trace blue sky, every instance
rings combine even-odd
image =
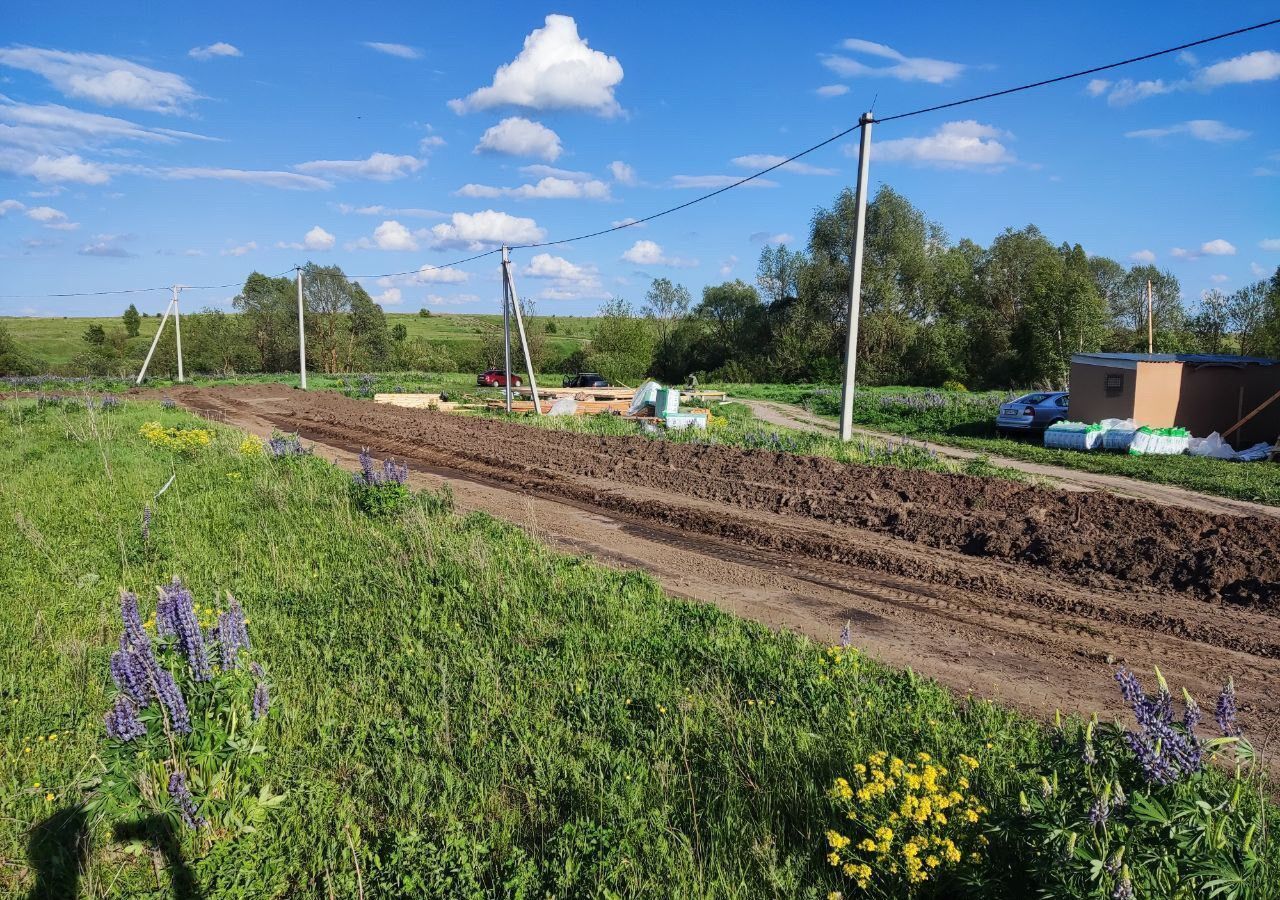
[[[830,3],[738,4],[719,12],[682,4],[378,4],[219,3],[185,14],[177,7],[73,2],[8,10],[0,59],[0,294],[41,294],[240,281],[253,269],[274,275],[308,259],[372,275],[438,265],[497,244],[576,235],[668,207],[848,128],[870,104],[883,116],[1099,64],[1275,17],[1275,3],[1164,3],[1158,13],[1130,4],[904,4],[835,8]],[[1257,32],[1087,79],[875,127],[871,184],[891,183],[957,238],[988,242],[1004,227],[1035,223],[1054,241],[1068,240],[1123,262],[1152,261],[1177,273],[1189,302],[1210,288],[1233,290],[1280,265],[1280,25]],[[806,157],[803,165],[655,222],[564,247],[514,252],[518,288],[548,314],[588,313],[616,295],[639,303],[651,277],[669,276],[693,290],[735,276],[750,281],[765,241],[803,245],[811,212],[853,181],[852,137]],[[496,311],[501,293],[495,256],[456,268],[361,282],[390,310]],[[115,314],[132,299],[145,311],[164,308],[164,293],[134,297],[0,300],[0,315]],[[185,293],[184,307],[229,306],[234,289]]]

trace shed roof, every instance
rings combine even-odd
[[[1201,354],[1187,353],[1165,354],[1125,353],[1081,353],[1072,355],[1072,363],[1101,366],[1118,365],[1128,368],[1139,362],[1164,363],[1175,363],[1195,365],[1219,365],[1238,366],[1255,365],[1270,366],[1280,364],[1276,360],[1259,357],[1249,357],[1225,354]]]

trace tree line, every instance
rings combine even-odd
[[[860,381],[869,384],[939,385],[953,381],[972,387],[1064,386],[1073,352],[1147,350],[1147,296],[1150,289],[1156,352],[1201,352],[1280,357],[1280,272],[1229,293],[1210,291],[1188,306],[1176,276],[1152,265],[1127,266],[1103,256],[1088,256],[1079,244],[1054,244],[1033,225],[1003,231],[987,248],[969,239],[954,241],[902,194],[884,185],[868,203],[858,356]],[[831,382],[840,380],[846,336],[855,195],[846,189],[813,214],[806,248],[764,247],[753,284],[738,280],[705,286],[697,303],[685,287],[663,277],[652,281],[640,307],[620,298],[602,306],[589,344],[571,352],[555,351],[549,339],[555,322],[533,323],[534,304],[522,299],[531,355],[538,371],[596,371],[624,383],[650,376],[673,383],[695,373],[706,381]],[[502,328],[486,320],[470,342],[409,338],[404,324],[389,325],[381,307],[340,269],[309,264],[303,271],[308,369],[329,373],[361,371],[473,371],[502,365]],[[254,272],[231,303],[236,314],[209,309],[182,317],[186,370],[221,374],[298,370],[297,282]],[[84,333],[85,348],[70,368],[78,373],[112,374],[136,370],[146,349],[137,345],[141,314],[130,305],[119,329],[93,325]],[[0,328],[0,374],[33,374],[41,368]],[[177,372],[173,341],[158,346],[152,370],[160,375]]]

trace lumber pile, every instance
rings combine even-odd
[[[625,400],[629,403],[634,397],[636,389],[623,387],[565,388],[557,388],[545,387],[540,385],[538,389],[539,399],[549,399],[553,400],[568,397],[589,401],[620,401]],[[532,397],[532,388],[525,386],[513,388],[513,393],[527,399]]]
[[[602,413],[613,413],[624,414],[629,411],[630,400],[590,400],[586,401],[577,401],[575,415],[592,415]],[[512,400],[512,412],[533,412],[534,405],[532,400]],[[503,400],[488,400],[485,405],[492,410],[505,410],[505,404]],[[542,398],[540,390],[541,409],[544,414],[548,413],[552,406],[553,402]]]
[[[429,409],[441,411],[453,411],[462,405],[452,401],[442,401],[440,393],[379,393],[374,395],[374,402],[408,408],[423,409]]]

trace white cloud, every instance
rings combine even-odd
[[[302,249],[319,251],[330,250],[335,246],[336,240],[334,235],[317,225],[307,232],[302,242],[279,242],[276,246],[282,249]]]
[[[1143,249],[1130,254],[1129,259],[1137,263],[1149,265],[1154,263],[1157,258],[1155,253],[1148,249]]]
[[[1127,132],[1124,136],[1132,138],[1160,138],[1172,135],[1185,134],[1199,140],[1210,142],[1224,142],[1238,140],[1248,137],[1250,132],[1228,126],[1223,122],[1216,120],[1201,119],[1188,121],[1162,128],[1145,129]]]
[[[1203,243],[1200,249],[1200,252],[1207,255],[1214,255],[1218,256],[1233,255],[1237,252],[1235,246],[1223,239],[1219,238]]]
[[[742,177],[733,175],[674,175],[670,180],[670,187],[685,189],[712,189],[726,187],[740,181]],[[771,188],[779,186],[777,182],[763,178],[757,178],[743,184],[742,187],[765,188]]]
[[[1093,97],[1104,95],[1112,82],[1105,79],[1098,78],[1089,80],[1086,86],[1086,93]]]
[[[377,181],[391,181],[405,177],[422,168],[424,162],[416,157],[405,155],[396,155],[380,152],[374,152],[366,160],[320,160],[301,163],[292,167],[297,171],[312,175],[372,180]]]
[[[809,164],[797,161],[786,163],[787,158],[779,155],[763,154],[751,154],[733,158],[730,162],[742,168],[752,170],[760,170],[783,163],[781,170],[803,175],[833,175],[838,173],[838,169],[817,167]]]
[[[399,305],[402,301],[402,291],[398,288],[392,287],[386,289],[381,293],[373,297],[374,302],[384,306],[391,305]]]
[[[904,81],[921,81],[934,84],[941,84],[959,77],[967,67],[963,64],[924,57],[909,57],[886,45],[861,39],[851,38],[842,42],[841,47],[846,50],[891,61],[888,66],[872,66],[845,56],[827,55],[822,57],[823,65],[843,78],[863,75],[889,77]]]
[[[616,228],[627,226],[642,228],[646,227],[646,224],[633,217],[627,217],[623,219],[611,222],[611,227]]]
[[[618,60],[599,51],[590,49],[585,39],[579,36],[573,17],[553,14],[546,17],[544,27],[536,30],[527,36],[520,54],[511,62],[499,67],[490,86],[478,89],[465,98],[449,101],[450,108],[459,113],[502,106],[516,106],[537,109],[579,109],[605,116],[617,115],[621,109],[614,96],[614,90],[623,78],[623,68]]]
[[[377,249],[387,251],[413,251],[418,249],[418,244],[413,233],[398,221],[394,220],[386,220],[374,229],[372,238],[362,238],[352,244],[348,245],[348,249]]]
[[[1249,53],[1216,63],[1198,72],[1198,82],[1208,87],[1214,87],[1228,84],[1245,83],[1270,80],[1280,78],[1280,52],[1265,50]]]
[[[749,240],[756,243],[760,243],[777,245],[794,243],[795,237],[789,233],[772,233],[765,231],[762,231],[749,234]]]
[[[355,206],[343,203],[339,203],[336,208],[343,214],[353,214],[405,218],[444,218],[447,214],[436,210],[421,208],[399,208],[380,205]]]
[[[1262,249],[1269,251],[1280,251],[1280,238],[1271,238],[1260,241],[1259,246]]]
[[[26,217],[40,223],[46,227],[57,230],[76,230],[80,225],[70,222],[65,212],[46,206],[31,207],[25,211]]]
[[[419,142],[420,151],[427,155],[437,148],[447,145],[445,139],[437,135],[426,135]]]
[[[81,147],[96,146],[119,140],[133,140],[174,144],[178,139],[212,140],[202,135],[169,129],[146,127],[121,118],[77,110],[57,104],[26,104],[0,95],[0,124],[0,143],[26,147],[39,152],[67,152]]]
[[[242,53],[237,47],[225,42],[216,42],[206,46],[193,48],[187,53],[190,57],[200,60],[207,60],[217,57],[242,57]]]
[[[739,261],[738,256],[731,255],[721,263],[719,271],[721,277],[728,277],[732,272]]]
[[[841,84],[831,84],[818,87],[814,92],[819,96],[827,98],[841,96],[849,92],[849,86]]]
[[[590,172],[570,170],[542,164],[530,164],[519,167],[520,174],[534,178],[552,177],[581,182],[590,181],[596,178]]]
[[[442,248],[461,248],[476,251],[504,243],[513,244],[533,243],[543,240],[547,234],[533,219],[512,216],[504,212],[487,210],[475,213],[453,213],[448,223],[437,224],[430,229],[430,236],[435,246]]]
[[[266,170],[251,170],[205,167],[176,167],[153,171],[156,175],[167,180],[226,180],[290,190],[322,190],[331,188],[333,184],[321,178],[289,172]]]
[[[442,267],[425,265],[410,277],[415,283],[424,284],[442,284],[463,283],[469,280],[469,274],[459,269],[446,266]]]
[[[437,294],[428,294],[426,298],[427,304],[431,306],[457,306],[474,304],[480,302],[481,298],[473,294],[460,294],[448,297]]]
[[[11,199],[0,201],[0,218],[12,211],[19,211],[25,209],[25,205],[19,201]]]
[[[592,269],[573,263],[562,257],[558,257],[548,253],[539,253],[532,257],[522,273],[531,278],[553,279],[576,282],[590,281],[597,278],[597,273]]]
[[[26,47],[0,48],[0,64],[32,72],[41,76],[63,94],[107,106],[121,106],[166,113],[180,113],[199,96],[186,80],[178,75],[157,70],[108,55],[72,52]]]
[[[1262,277],[1268,275],[1268,270],[1264,267],[1255,262],[1250,262],[1250,272],[1256,277]]]
[[[1173,258],[1182,259],[1192,259],[1197,257],[1198,255],[1184,248],[1178,247],[1171,248],[1170,254]]]
[[[660,245],[653,241],[647,240],[639,240],[634,243],[632,247],[622,254],[621,260],[638,265],[647,266],[661,266],[681,268],[690,268],[695,267],[699,264],[698,260],[667,256]]]
[[[998,168],[1016,161],[1016,156],[1000,141],[1009,137],[1008,133],[994,127],[971,120],[946,122],[931,135],[919,138],[898,138],[880,142],[873,147],[873,156],[882,161],[902,161],[918,165],[945,168]],[[856,146],[850,145],[845,148],[849,155],[857,154]]]
[[[421,50],[405,44],[381,42],[365,41],[364,46],[383,54],[405,59],[416,59],[421,58],[422,54]]]
[[[606,200],[611,199],[609,185],[599,180],[579,181],[548,176],[540,180],[535,184],[527,184],[516,187],[496,187],[478,184],[467,184],[454,193],[463,196],[477,198],[490,198],[506,196],[520,200],[535,199],[583,199]]]
[[[1140,101],[1149,97],[1170,93],[1178,88],[1174,85],[1165,82],[1161,79],[1136,81],[1129,79],[1122,79],[1110,87],[1107,93],[1107,103],[1112,106],[1124,106]]]
[[[1211,280],[1216,284],[1221,284],[1225,283],[1229,280],[1229,276],[1222,274],[1214,274],[1210,276]]]
[[[42,154],[24,168],[22,172],[44,183],[57,182],[73,182],[87,184],[103,184],[110,180],[109,172],[98,164],[83,160],[78,154],[73,154],[55,157]]]
[[[255,241],[248,241],[248,242],[225,249],[220,252],[224,256],[241,257],[259,248]]]
[[[112,258],[133,258],[137,255],[122,246],[122,242],[129,240],[131,236],[108,234],[95,235],[93,240],[83,246],[77,251],[78,255]]]
[[[540,123],[522,117],[514,116],[506,118],[485,131],[475,149],[475,153],[490,152],[518,156],[530,156],[542,158],[550,162],[556,160],[562,152],[561,140],[555,132]]]
[[[622,161],[614,160],[609,165],[609,170],[613,180],[621,184],[631,186],[636,184],[638,179],[634,168],[630,165]]]

